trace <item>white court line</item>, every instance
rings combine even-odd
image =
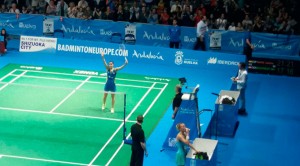
[[[103,120],[116,121],[123,122],[124,120],[124,119],[108,118],[101,117],[89,116],[83,115],[71,114],[63,113],[51,112],[53,113],[43,111],[35,110],[20,109],[16,108],[12,108],[0,107],[0,110],[5,111],[12,111],[27,112],[34,113],[47,114],[63,116],[72,117],[80,118],[95,119]],[[134,123],[135,123],[135,121],[129,121],[127,122]]]
[[[70,93],[59,103],[50,111],[50,113],[54,112],[58,107],[66,101],[69,97],[73,95],[76,91],[77,90],[87,82],[91,77],[90,76],[87,78],[79,85]]]
[[[165,84],[165,86],[163,88],[153,101],[143,115],[144,118],[148,113],[149,111],[158,99],[159,97],[165,89],[166,88],[168,84]],[[123,140],[122,142],[118,148],[115,152],[111,157],[107,163],[106,162],[105,166],[108,166],[120,150],[123,146],[124,144]],[[125,138],[127,139],[129,138],[131,134],[129,132],[129,135]]]
[[[65,79],[59,78],[44,77],[42,76],[31,76],[25,75],[21,77],[34,78],[42,79],[51,80],[62,81],[77,82],[82,82],[82,80]],[[150,87],[144,86],[129,85],[125,84],[117,84],[115,85],[121,86],[139,88],[144,88],[148,89]],[[87,81],[87,83],[100,84],[105,84],[105,82],[89,81]],[[19,75],[12,74],[10,75],[17,76]],[[152,88],[155,89],[159,89],[159,90],[162,88]],[[49,86],[44,86],[47,87]]]
[[[20,75],[19,75],[10,81],[0,88],[0,91],[10,84],[12,83],[19,78],[25,74],[26,74],[27,71],[22,72]]]
[[[123,126],[123,122],[118,128],[112,135],[104,145],[99,151],[96,155],[91,161],[88,165],[89,166],[91,166],[93,163],[98,157],[106,147],[119,131]],[[154,83],[148,90],[144,95],[133,109],[128,115],[125,120],[126,121],[128,120],[130,116],[131,116],[141,103],[146,97],[150,92],[155,85],[157,83]]]
[[[11,158],[15,158],[19,159],[32,160],[45,162],[56,163],[62,164],[75,165],[85,166],[88,164],[81,163],[71,162],[56,160],[45,159],[39,158],[26,157],[22,156],[8,155],[0,154],[1,157],[4,158],[2,157]],[[95,166],[97,165],[92,165]]]
[[[10,75],[14,73],[17,69],[14,69],[14,70],[4,76],[0,79],[0,82],[6,78]]]
[[[73,74],[65,73],[53,72],[41,71],[29,70],[19,69],[15,69],[21,71],[26,71],[40,73],[52,74],[59,75],[77,76],[79,77],[86,76],[84,77],[89,76],[91,75],[87,75]],[[165,82],[148,81],[144,80],[138,80],[130,79],[120,78],[116,78],[116,80],[122,80],[135,82],[139,82],[154,83],[165,84]],[[106,79],[106,76],[90,76],[96,78],[101,78]]]

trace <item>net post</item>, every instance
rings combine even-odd
[[[123,118],[123,140],[127,139],[126,138],[126,125],[125,127],[126,119],[126,92],[124,95],[124,103]]]

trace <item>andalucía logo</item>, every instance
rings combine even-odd
[[[217,62],[217,58],[215,57],[210,57],[207,62],[207,64],[216,64]]]
[[[175,58],[175,64],[180,65],[183,63],[183,52],[181,51],[176,51]]]

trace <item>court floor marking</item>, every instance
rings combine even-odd
[[[11,75],[18,69],[14,69],[14,70],[7,74],[1,78],[0,77],[0,82],[6,78],[10,75]]]
[[[85,76],[85,77],[90,76],[95,78],[99,78],[106,79],[106,76],[98,76],[92,75],[94,76],[89,75],[75,74],[64,73],[56,72],[41,71],[37,70],[27,70],[21,69],[17,69],[15,70],[21,71],[25,71],[32,72],[41,73],[52,74],[61,75],[76,76],[80,77]],[[155,83],[153,82],[158,83],[165,83],[163,82],[152,81],[142,80],[129,79],[123,78],[116,78],[116,80],[123,80],[137,82]]]
[[[125,121],[123,119],[111,118],[100,117],[92,116],[83,115],[73,114],[62,113],[54,112],[51,113],[46,111],[32,110],[22,109],[14,108],[0,107],[0,110],[5,111],[10,111],[25,112],[32,113],[47,114],[63,116],[72,117],[80,118],[95,119],[103,120],[116,121],[121,122]],[[128,122],[133,123],[135,123],[135,121],[128,120]]]
[[[91,77],[90,76],[87,78],[79,85],[70,93],[61,101],[52,109],[51,109],[50,113],[54,112],[60,105],[64,103],[67,99],[73,95],[76,91],[77,90],[87,82]]]
[[[27,71],[22,72],[20,75],[19,75],[13,79],[11,80],[0,88],[0,91],[10,84],[12,83],[23,75],[26,74]]]
[[[167,83],[155,98],[148,108],[143,115],[144,118],[148,113],[152,107],[158,99],[159,97],[165,89],[166,88],[168,84]],[[122,141],[122,142],[118,148],[115,152],[111,157],[107,163],[106,162],[105,166],[108,166],[120,150],[123,146],[124,145],[124,141]],[[127,137],[125,138],[127,139],[129,138],[131,134],[129,133]]]
[[[44,77],[40,76],[32,76],[24,75],[21,77],[33,78],[44,79],[51,80],[62,81],[77,82],[82,82],[82,80],[65,79],[59,78]],[[122,86],[132,87],[139,88],[144,88],[148,89],[150,87],[144,86],[133,85],[123,84],[118,84],[118,83],[115,85]],[[105,84],[105,82],[89,81],[87,81],[87,83],[98,84]],[[14,76],[18,76],[19,75],[13,74],[10,75]],[[159,89],[159,90],[162,88],[152,88],[155,89]],[[163,84],[165,83],[160,83]]]
[[[121,123],[119,127],[117,129],[108,140],[99,151],[90,162],[88,165],[89,166],[91,166],[94,162],[99,156],[110,142],[115,136],[123,126],[123,123]],[[157,83],[153,83],[153,84],[144,95],[139,101],[129,114],[127,116],[125,119],[126,122],[129,118],[135,111],[146,97],[150,92],[155,85]]]
[[[76,165],[85,166],[88,164],[81,163],[71,162],[56,160],[44,159],[40,158],[36,158],[28,157],[20,156],[10,155],[0,154],[0,160],[3,157],[10,158],[14,158],[21,159],[30,160],[39,161],[53,163],[65,164],[72,165]],[[95,166],[97,165],[92,165]]]

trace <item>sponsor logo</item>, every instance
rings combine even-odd
[[[181,51],[176,51],[175,56],[175,64],[178,65],[184,64],[191,65],[198,65],[198,60],[194,59],[188,59],[184,58],[183,52]]]
[[[275,43],[272,43],[272,48],[280,49],[285,50],[292,50],[292,45],[288,45]]]
[[[19,28],[26,29],[36,29],[36,25],[26,24],[22,22],[19,22]]]
[[[5,27],[14,28],[14,27],[11,22],[10,24],[8,21],[6,22],[0,22],[0,26]]]
[[[134,49],[134,54],[133,52],[132,57],[134,57],[142,59],[156,59],[164,61],[163,56],[158,54],[160,53],[158,52],[157,54],[153,54],[151,51],[148,53],[144,52],[146,51],[141,52],[141,53],[135,50]]]
[[[266,49],[266,47],[262,42],[260,39],[258,42],[254,43],[253,44],[254,47],[257,48]]]
[[[43,68],[44,67],[32,66],[20,66],[20,68],[25,69],[29,69],[38,70],[42,70]]]
[[[145,38],[149,40],[154,40],[169,41],[170,39],[170,37],[169,36],[164,34],[165,33],[160,34],[159,35],[156,31],[153,36],[153,34],[148,34],[148,32],[144,31],[143,39],[144,38],[145,40]]]
[[[181,51],[176,51],[175,58],[175,64],[177,65],[181,65],[183,62],[183,52]]]
[[[145,77],[145,79],[149,80],[160,81],[164,81],[169,82],[170,80],[171,79],[159,78],[149,77]]]
[[[207,64],[211,64],[216,65],[214,64],[225,65],[234,65],[236,66],[240,63],[235,61],[220,60],[219,60],[215,57],[211,57],[207,60]]]
[[[195,37],[193,38],[188,37],[190,36],[185,36],[183,37],[184,41],[184,42],[191,43],[195,43],[197,39]]]
[[[82,26],[74,27],[73,25],[69,28],[68,28],[63,25],[62,24],[62,28],[61,28],[64,32],[69,33],[85,34],[88,34],[95,35],[94,31],[89,27],[91,26],[89,26],[85,28],[80,27]]]
[[[109,36],[111,36],[113,32],[111,31],[105,31],[105,29],[100,29],[100,35]]]
[[[210,57],[207,62],[207,64],[216,64],[217,62],[217,58],[213,57]]]
[[[234,47],[243,47],[243,39],[239,40],[240,41],[236,41],[232,38],[230,38],[229,46],[232,45]]]
[[[72,73],[76,74],[85,75],[96,75],[97,77],[98,73],[98,72],[91,71],[77,70],[76,70]]]
[[[171,136],[168,140],[168,146],[171,147],[176,147],[176,141],[177,143],[176,138],[171,138]]]

